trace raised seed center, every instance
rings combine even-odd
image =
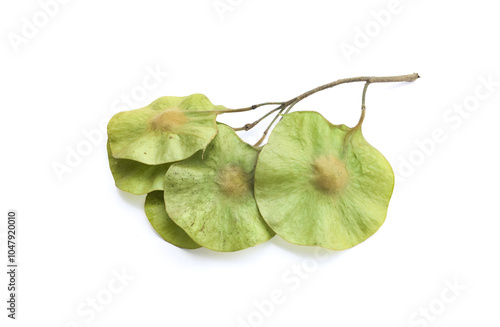
[[[314,176],[312,182],[317,189],[327,193],[337,193],[343,190],[347,184],[348,180],[348,174],[344,163],[333,155],[321,156],[316,159],[313,164],[313,172]]]
[[[228,196],[235,197],[241,197],[249,191],[251,187],[251,175],[245,172],[241,167],[234,165],[230,165],[220,169],[216,177],[216,181],[220,188],[222,192]]]
[[[174,131],[187,122],[187,118],[183,111],[178,109],[169,109],[156,116],[150,121],[150,125],[152,130],[161,131]]]

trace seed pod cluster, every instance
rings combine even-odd
[[[240,139],[231,127],[216,121],[217,113],[227,109],[221,106],[215,106],[203,95],[195,94],[187,97],[162,97],[144,108],[116,114],[108,124],[108,155],[111,172],[119,189],[135,194],[146,194],[145,213],[151,224],[161,237],[175,246],[188,249],[203,247],[217,251],[237,251],[265,242],[277,234],[289,242],[301,245],[318,246],[335,250],[347,249],[361,243],[376,232],[384,222],[394,185],[394,175],[390,165],[380,152],[367,143],[361,132],[362,118],[359,124],[351,128],[344,125],[333,125],[318,113],[310,111],[286,113],[270,135],[268,143],[262,147],[251,146]]]

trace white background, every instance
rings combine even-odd
[[[6,318],[7,276],[2,272],[0,289],[2,325],[56,327],[95,326],[432,326],[499,326],[500,320],[499,213],[500,156],[498,151],[500,112],[499,29],[498,9],[493,1],[361,1],[221,0],[229,9],[221,13],[215,9],[213,0],[179,1],[28,1],[3,1],[0,6],[1,36],[0,84],[1,126],[1,262],[6,262],[6,210],[19,210],[19,310],[16,322]],[[388,157],[398,180],[385,224],[373,237],[355,248],[318,258],[315,249],[290,245],[277,237],[266,243],[237,253],[218,253],[207,250],[183,251],[163,241],[150,226],[142,209],[144,196],[132,196],[116,189],[108,168],[104,134],[98,130],[116,111],[139,108],[164,95],[182,96],[202,92],[214,102],[233,109],[267,101],[283,101],[319,85],[341,78],[365,75],[397,75],[415,72],[422,75],[418,82],[370,86],[367,96],[367,114],[363,128],[366,139]],[[360,110],[362,82],[322,92],[300,103],[293,110],[318,110],[334,123],[356,124]],[[252,121],[266,111],[220,117],[236,127]],[[151,70],[161,70],[144,93],[143,82]],[[242,135],[248,142],[256,142],[262,129]],[[120,283],[114,275],[124,273],[131,279]],[[88,305],[92,298],[97,298],[96,310]],[[268,304],[279,293],[281,303]],[[68,167],[57,175],[53,167]],[[350,45],[351,55],[342,51]]]

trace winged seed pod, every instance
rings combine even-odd
[[[134,160],[149,165],[155,165],[178,161],[189,157],[198,151],[205,148],[217,134],[216,118],[217,114],[214,110],[225,110],[223,106],[214,106],[203,94],[195,94],[185,97],[161,97],[144,108],[118,113],[112,117],[108,125],[108,131],[109,147],[113,158]]]
[[[158,165],[147,165],[136,161],[125,159],[116,159],[112,157],[108,141],[108,147],[107,145],[109,165],[116,185],[119,189],[137,195],[146,194],[158,190],[163,190],[164,176],[171,164],[170,163]]]
[[[253,192],[253,176],[258,150],[241,140],[231,128],[222,124],[218,124],[219,132],[204,153],[200,151],[192,157],[181,162],[172,164],[165,177],[164,192],[166,211],[173,221],[185,231],[199,245],[217,251],[236,251],[257,245],[270,239],[275,234],[264,221],[261,216],[256,204]]]
[[[335,250],[347,249],[361,243],[375,233],[384,222],[394,185],[394,175],[391,167],[383,155],[365,141],[361,129],[365,111],[365,99],[368,86],[373,83],[412,82],[419,78],[418,73],[395,76],[362,76],[341,79],[319,86],[283,102],[265,102],[242,108],[232,109],[213,105],[202,93],[184,97],[161,97],[144,108],[115,114],[108,124],[108,153],[109,165],[117,187],[133,194],[146,194],[145,212],[152,226],[162,238],[178,247],[192,249],[201,247],[224,252],[237,251],[265,242],[277,234],[287,241],[300,245],[319,246]],[[331,124],[317,112],[289,112],[300,101],[318,92],[343,84],[364,81],[361,119],[354,128]],[[216,122],[217,115],[250,111],[272,106],[263,116],[240,127],[234,128]],[[234,131],[247,131],[274,114],[258,143],[253,146],[243,142]],[[258,147],[272,129],[268,143],[262,148]],[[281,116],[279,123],[271,129]]]
[[[366,142],[361,132],[361,121],[354,129],[343,125],[333,125],[317,112],[294,112],[284,116],[274,129],[267,144],[260,153],[255,173],[255,196],[260,212],[268,224],[279,236],[292,243],[303,245],[314,245],[336,250],[346,249],[361,243],[377,231],[384,222],[394,185],[394,175],[390,165],[380,152]]]
[[[162,191],[155,191],[147,195],[145,202],[145,212],[149,221],[158,234],[166,241],[180,248],[193,249],[200,248],[200,246],[191,239],[186,233],[186,232],[173,222],[165,211],[164,196]]]

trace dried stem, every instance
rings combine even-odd
[[[270,105],[281,105],[285,103],[283,102],[268,102],[264,103],[253,105],[249,107],[237,109],[219,110],[213,112],[217,112],[219,114],[230,113],[239,112],[243,112],[247,111],[254,110],[260,107]]]
[[[378,77],[358,77],[342,79],[320,86],[305,93],[287,102],[291,104],[295,100],[300,101],[309,96],[320,91],[342,84],[356,82],[365,82],[369,84],[374,83],[402,82],[412,82],[419,78],[419,74],[415,73],[414,74],[402,75],[398,76]]]
[[[283,114],[287,114],[298,102],[320,91],[342,84],[357,82],[365,82],[362,99],[362,117],[364,117],[365,103],[365,98],[367,89],[370,84],[375,83],[404,82],[412,82],[421,77],[416,73],[413,74],[383,77],[369,76],[365,76],[341,79],[315,88],[289,100],[284,102],[268,102],[259,104],[244,108],[215,111],[219,114],[248,111],[256,109],[263,106],[271,105],[275,105],[279,106],[271,110],[266,114],[252,123],[244,125],[243,127],[233,129],[237,131],[243,130],[248,131],[274,112],[278,111],[278,113],[265,131],[263,136],[256,145],[257,146],[262,143],[269,130],[279,116]]]
[[[285,108],[281,109],[271,122],[263,133],[262,137],[260,138],[258,142],[253,145],[256,146],[256,147],[261,145],[265,138],[268,132],[277,119],[282,113],[284,109]]]
[[[366,109],[365,101],[366,99],[366,94],[368,87],[370,84],[370,82],[366,82],[364,87],[363,89],[362,98],[361,115],[359,120],[357,124],[353,129],[359,128],[364,120]]]
[[[251,129],[256,125],[273,113],[278,110],[282,109],[281,106],[274,109],[273,109],[257,120],[252,123],[247,124],[242,127],[237,128],[233,128],[233,130],[238,131],[243,131],[241,130],[247,131]]]
[[[365,104],[366,94],[367,90],[369,85],[370,85],[370,82],[366,82],[366,83],[363,89],[362,98],[362,108],[360,109],[365,110],[366,108]]]

